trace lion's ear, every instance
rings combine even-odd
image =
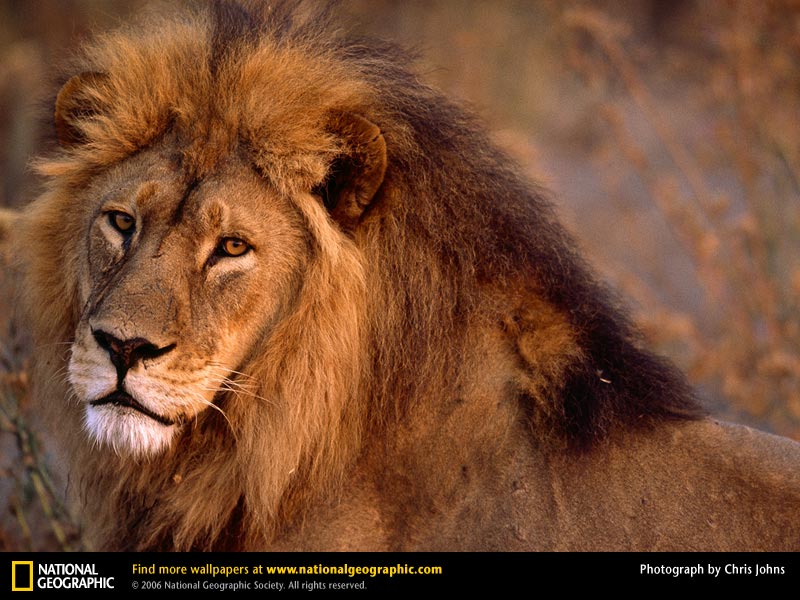
[[[330,129],[335,135],[340,136],[343,146],[343,152],[332,161],[325,180],[312,191],[320,197],[333,218],[347,231],[354,229],[362,214],[372,201],[383,181],[387,163],[386,143],[379,127],[362,116],[349,113],[337,113],[331,120]]]
[[[88,72],[74,76],[66,82],[59,92],[55,102],[54,118],[57,137],[60,144],[64,147],[69,147],[77,145],[86,141],[78,122],[100,112],[102,107],[97,92],[98,86],[107,78],[104,73]]]

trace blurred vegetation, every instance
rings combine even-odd
[[[635,315],[653,347],[677,361],[717,414],[800,440],[800,73],[800,1],[743,1],[573,0],[344,0],[342,10],[360,31],[419,49],[421,75],[482,114],[498,140],[532,176],[550,188],[565,222],[599,271],[629,298]],[[0,0],[0,206],[22,207],[35,195],[37,183],[25,169],[29,158],[42,150],[50,133],[47,104],[52,95],[53,67],[92,30],[112,27],[143,6],[145,0]],[[47,471],[47,448],[37,442],[35,419],[28,407],[27,357],[10,324],[10,284],[0,276],[0,503],[0,549],[80,548],[79,535],[66,517]]]

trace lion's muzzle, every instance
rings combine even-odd
[[[85,407],[84,422],[87,431],[99,443],[110,446],[120,454],[139,456],[152,455],[167,449],[180,430],[187,414],[197,413],[198,409],[193,402],[198,393],[182,394],[178,381],[181,375],[172,371],[170,365],[177,356],[175,339],[153,343],[153,335],[120,334],[123,328],[95,325],[82,328],[73,346],[69,369],[70,383]],[[202,399],[198,398],[196,402],[202,405]]]

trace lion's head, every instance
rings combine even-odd
[[[270,346],[300,343],[304,334],[291,328],[305,325],[300,314],[315,319],[338,303],[350,302],[354,311],[363,292],[362,273],[345,231],[369,202],[382,181],[385,164],[385,145],[379,129],[359,114],[328,111],[317,135],[331,137],[331,149],[316,160],[336,160],[338,180],[300,189],[287,189],[270,183],[259,167],[259,153],[272,151],[268,136],[257,138],[245,128],[224,147],[198,149],[195,154],[180,154],[176,149],[197,144],[194,119],[189,130],[179,127],[127,159],[108,166],[71,194],[80,242],[74,265],[79,312],[69,364],[69,380],[78,401],[84,406],[86,427],[92,438],[122,453],[149,455],[166,449],[185,424],[209,408],[224,414],[214,400],[225,391],[269,402],[276,389],[268,393],[238,369],[271,356],[276,361],[288,360],[270,352]],[[70,111],[87,110],[74,97],[94,85],[111,85],[113,68],[98,77],[75,76],[63,89],[56,107],[56,120],[63,144],[80,138],[80,122]],[[358,345],[360,324],[344,316],[343,332],[329,332],[312,351],[348,354],[336,338],[347,337],[345,345]],[[336,286],[324,281],[339,269],[347,272]],[[346,172],[358,160],[359,172]],[[212,135],[232,134],[227,130]]]
[[[380,129],[367,119],[358,84],[336,85],[302,51],[276,48],[273,40],[247,44],[228,31],[232,44],[211,48],[207,38],[221,35],[218,24],[190,42],[188,31],[172,32],[172,60],[164,62],[161,48],[142,46],[122,56],[106,40],[88,52],[93,70],[72,77],[60,90],[55,107],[56,132],[64,151],[59,159],[42,164],[43,171],[60,175],[50,202],[67,201],[59,217],[65,226],[64,252],[70,257],[65,283],[71,286],[76,313],[68,374],[73,393],[85,412],[85,427],[94,440],[123,454],[148,455],[166,450],[185,425],[210,408],[225,416],[215,399],[227,392],[271,402],[276,390],[264,391],[242,365],[266,362],[294,377],[289,359],[272,353],[270,347],[299,345],[306,334],[292,330],[315,322],[339,304],[348,303],[354,315],[363,295],[363,274],[349,234],[382,182],[386,164],[385,142]],[[311,351],[315,355],[335,354],[343,360],[359,342],[361,324],[339,313],[336,320]],[[280,59],[305,78],[287,78],[286,71],[262,70],[263,63]],[[158,68],[159,92],[154,98],[150,75],[136,69],[137,59],[142,69]],[[243,94],[231,105],[225,90],[237,89]],[[191,27],[212,27],[201,18]],[[305,108],[310,96],[314,98],[313,110]],[[189,84],[189,73],[202,79]],[[357,386],[354,373],[346,385]]]
[[[514,453],[494,446],[521,439],[520,427],[540,445],[588,447],[616,427],[697,415],[690,391],[672,368],[643,350],[628,323],[587,271],[541,195],[518,174],[469,117],[415,78],[398,49],[337,36],[319,15],[277,5],[246,11],[231,3],[220,2],[170,20],[161,18],[99,38],[84,48],[54,104],[59,151],[37,163],[49,186],[24,217],[27,244],[24,296],[37,346],[36,394],[66,438],[84,507],[92,514],[98,543],[109,548],[262,547],[307,511],[311,499],[332,498],[369,480],[370,469],[391,481],[444,486],[438,461],[452,458],[459,483],[480,481],[466,466]],[[401,498],[408,486],[387,484],[373,492]]]

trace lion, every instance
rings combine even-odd
[[[327,12],[290,2],[246,5],[224,0],[159,15],[88,41],[54,101],[56,150],[36,163],[46,187],[21,219],[22,302],[35,343],[34,395],[64,448],[70,499],[82,517],[89,547],[107,550],[800,550],[800,447],[792,441],[709,419],[680,372],[648,350],[614,296],[592,274],[541,191],[492,143],[478,121],[418,79],[401,49],[340,33]]]

